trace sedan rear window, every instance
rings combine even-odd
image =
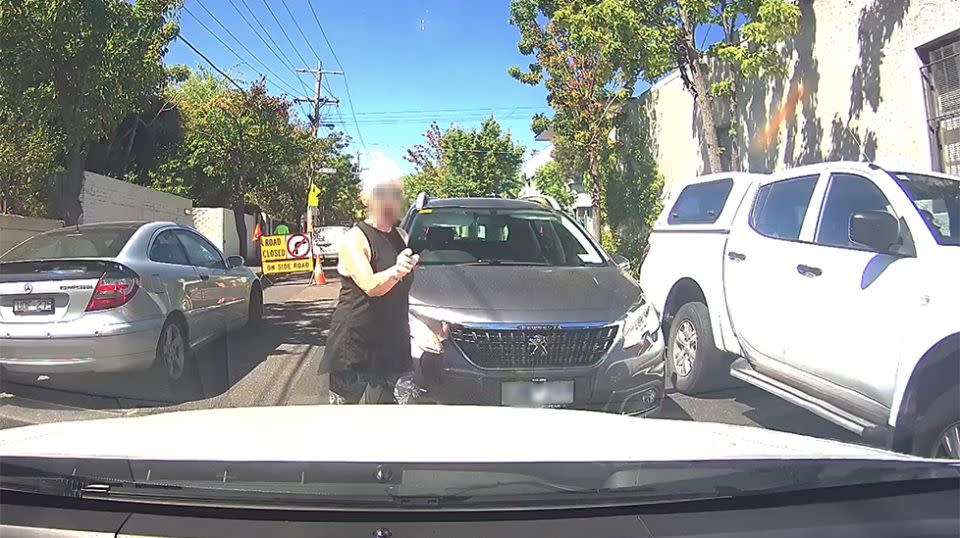
[[[132,226],[99,226],[86,228],[81,226],[64,228],[37,235],[11,249],[0,258],[3,262],[14,261],[60,259],[83,258],[113,258],[118,255],[138,227]]]

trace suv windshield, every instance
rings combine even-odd
[[[511,264],[558,266],[597,266],[606,264],[603,256],[574,222],[567,216],[541,210],[516,210],[456,208],[422,209],[414,217],[410,226],[410,248],[421,255],[420,263],[426,265],[472,264]]]
[[[137,228],[136,226],[99,226],[91,228],[75,227],[61,229],[38,235],[15,247],[0,257],[0,261],[6,262],[13,261],[80,258],[112,258],[118,255]]]
[[[941,245],[960,245],[960,181],[935,176],[913,173],[898,172],[893,174],[898,182],[914,203],[934,237]]]

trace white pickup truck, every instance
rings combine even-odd
[[[641,287],[662,315],[669,364],[677,390],[692,395],[712,389],[728,370],[730,374],[886,447],[926,456],[960,458],[960,178],[924,171],[889,170],[868,163],[832,162],[803,167],[768,175],[732,173],[700,177],[676,186],[667,196],[665,208],[654,225],[640,277]]]

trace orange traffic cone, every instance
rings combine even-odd
[[[313,274],[313,285],[322,285],[326,283],[325,277],[322,264],[322,257],[318,256],[316,259]]]

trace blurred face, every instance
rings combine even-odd
[[[370,216],[380,222],[385,223],[393,223],[399,220],[400,216],[402,200],[402,189],[399,182],[385,182],[374,187],[370,192],[368,199],[368,211]]]

